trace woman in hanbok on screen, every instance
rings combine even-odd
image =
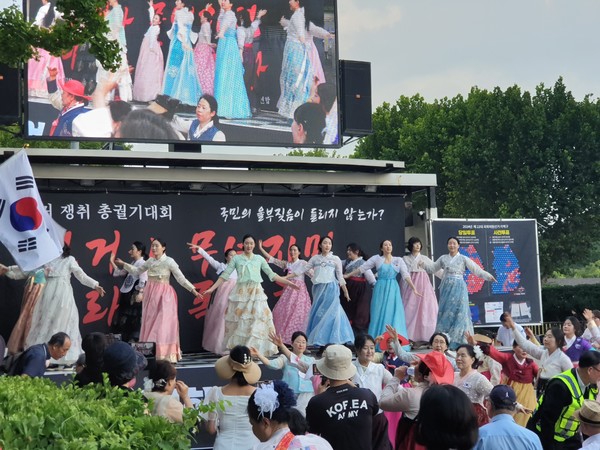
[[[117,0],[109,0],[110,9],[105,17],[109,27],[108,38],[110,40],[118,42],[120,49],[121,64],[119,68],[116,72],[111,72],[103,68],[98,60],[96,63],[98,70],[96,76],[96,80],[98,84],[105,82],[108,80],[116,82],[118,86],[119,98],[124,101],[131,101],[133,97],[132,90],[132,80],[129,68],[127,54],[127,44],[124,25],[124,12]],[[113,100],[115,95],[114,89],[108,95],[106,100]]]
[[[212,15],[206,10],[200,14],[201,27],[196,45],[194,49],[194,59],[197,70],[198,77],[203,94],[208,94],[213,95],[214,91],[215,63],[215,50],[216,44],[212,43],[212,32],[211,25]]]
[[[59,88],[62,88],[65,77],[63,65],[61,58],[50,54],[46,49],[38,48],[38,59],[32,57],[28,62],[28,90],[29,96],[36,97],[47,97],[48,93],[46,80],[49,68],[57,68],[56,80]],[[55,8],[54,4],[47,0],[42,0],[42,4],[37,13],[34,21],[34,25],[45,28],[51,28],[54,24],[56,20],[60,18],[60,14]]]
[[[416,296],[414,292],[406,282],[402,281],[401,286],[401,292],[406,318],[408,335],[414,342],[423,341],[428,341],[436,329],[436,323],[438,312],[438,302],[429,276],[424,269],[418,266],[419,261],[425,261],[431,263],[430,259],[421,254],[422,244],[419,238],[415,237],[411,237],[408,242],[407,248],[410,254],[404,256],[403,258],[410,273],[411,280],[416,288],[422,295],[422,297]]]
[[[244,81],[244,71],[242,59],[238,46],[236,28],[237,21],[232,2],[228,0],[221,0],[221,8],[218,20],[219,28],[216,63],[214,95],[218,102],[221,117],[232,119],[240,119],[252,117],[250,105]]]
[[[497,281],[492,275],[481,268],[469,258],[459,253],[460,241],[455,237],[450,237],[447,242],[449,254],[443,255],[434,262],[420,261],[417,266],[422,267],[430,274],[443,270],[443,276],[440,288],[439,309],[436,330],[449,334],[450,348],[454,350],[461,344],[466,343],[465,332],[474,333],[470,310],[467,286],[463,277],[466,270],[470,270],[473,274],[488,281]]]
[[[202,93],[194,60],[191,37],[191,29],[194,19],[193,13],[189,11],[183,0],[176,0],[173,27],[166,33],[171,40],[165,71],[162,93],[178,100],[185,104],[195,106]]]
[[[156,13],[153,17],[151,25],[145,34],[141,45],[135,75],[135,79],[133,87],[133,98],[135,101],[148,102],[155,100],[161,89],[164,76],[164,58],[158,38],[160,31],[161,16]]]
[[[287,25],[287,39],[284,49],[280,81],[281,94],[277,104],[279,114],[291,119],[297,107],[304,103],[309,99],[314,81],[314,69],[311,64],[309,56],[309,46],[307,38],[309,23],[305,18],[305,6],[303,0],[289,0],[290,8],[293,13],[289,21],[282,17],[280,24]]]
[[[244,82],[252,110],[255,111],[257,102],[253,89],[256,80],[255,69],[255,62],[256,58],[254,48],[254,36],[260,25],[261,19],[267,12],[266,10],[259,10],[256,14],[255,20],[251,22],[249,9],[242,9],[237,11],[237,34],[238,46],[240,50],[242,58],[244,70]]]

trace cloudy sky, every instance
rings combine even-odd
[[[550,86],[562,75],[568,89],[579,99],[589,93],[600,97],[600,0],[498,0],[492,1],[470,0],[390,0],[376,1],[338,0],[338,39],[341,59],[371,61],[373,100],[373,109],[385,102],[394,102],[402,95],[410,96],[419,93],[428,101],[468,93],[472,86],[491,89],[497,86],[504,88],[517,84],[526,90],[533,90],[540,83]],[[276,149],[255,149],[265,154],[282,153]],[[346,154],[353,150],[344,146],[341,153]]]

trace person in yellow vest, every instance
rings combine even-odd
[[[570,450],[580,449],[582,445],[582,439],[580,431],[580,422],[574,413],[583,405],[584,400],[595,400],[598,393],[597,383],[600,379],[600,352],[586,351],[580,358],[579,367],[571,369],[553,377],[548,384],[546,390],[539,400],[536,410],[528,423],[527,427],[537,433],[540,437],[544,450]]]

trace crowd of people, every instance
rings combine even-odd
[[[333,239],[321,236],[318,254],[306,261],[299,258],[299,247],[291,246],[288,260],[276,259],[251,234],[242,237],[243,252],[227,249],[221,264],[195,243],[187,246],[207,260],[219,276],[211,287],[200,293],[185,277],[174,260],[166,255],[167,243],[159,237],[152,241],[150,258],[142,242],[133,242],[129,249],[130,263],[111,257],[114,276],[125,276],[111,330],[131,341],[155,342],[157,362],[146,385],[147,398],[152,399],[153,413],[181,423],[183,408],[192,407],[187,386],[176,379],[175,363],[181,358],[176,294],[170,283],[171,276],[196,297],[214,295],[207,317],[207,346],[221,356],[215,365],[216,374],[229,384],[212,388],[206,400],[224,403],[228,406],[205,417],[207,431],[216,435],[215,448],[268,448],[281,442],[300,446],[312,441],[317,448],[428,449],[576,449],[595,440],[596,414],[590,402],[596,399],[600,377],[600,328],[600,311],[584,309],[585,335],[578,317],[568,316],[561,327],[548,329],[541,345],[531,331],[516,324],[508,312],[503,314],[495,339],[472,332],[472,322],[463,312],[468,296],[462,275],[467,268],[487,280],[495,278],[460,254],[458,238],[448,238],[448,253],[434,262],[420,255],[422,244],[416,237],[409,240],[405,257],[395,257],[391,240],[381,241],[379,255],[368,258],[357,243],[348,243],[345,262],[333,254]],[[16,266],[0,265],[0,275],[26,280],[20,316],[8,342],[11,375],[42,376],[50,360],[69,363],[85,355],[75,381],[81,385],[101,382],[104,371],[113,385],[131,389],[144,362],[126,341],[108,345],[103,333],[90,333],[82,342],[70,274],[102,296],[105,290],[83,272],[65,245],[63,255],[38,270],[26,274]],[[263,289],[261,271],[271,280],[286,286],[273,313]],[[436,295],[424,270],[441,277],[439,317],[432,328],[430,316],[419,317],[419,311],[435,311]],[[282,381],[259,383],[263,374],[255,360],[270,368],[282,370]],[[431,352],[410,352],[410,342],[423,337],[426,331],[432,331],[428,341]],[[283,277],[271,270],[270,263],[287,272]],[[312,293],[307,289],[305,276],[312,280]],[[495,347],[512,347],[512,354]],[[453,313],[453,323],[442,319]],[[255,253],[256,243],[263,256]]]
[[[159,140],[226,141],[225,133],[219,127],[219,116],[228,119],[248,119],[257,113],[256,85],[257,81],[255,37],[267,10],[246,9],[229,0],[220,0],[216,9],[211,1],[199,12],[185,0],[176,0],[171,22],[161,16],[150,0],[147,19],[149,25],[141,43],[135,67],[129,66],[123,9],[118,0],[109,0],[104,14],[109,29],[108,38],[119,45],[121,64],[117,70],[109,71],[96,62],[95,91],[90,94],[88,86],[81,80],[65,78],[62,60],[40,49],[38,58],[29,62],[28,79],[29,95],[33,97],[48,97],[52,105],[60,111],[50,130],[50,136],[137,138]],[[277,112],[291,124],[290,142],[302,144],[335,144],[339,142],[336,84],[326,81],[319,53],[313,39],[334,38],[332,34],[315,24],[307,0],[290,0],[290,18],[282,17],[278,24],[286,33],[280,76],[280,97],[277,103]],[[51,28],[60,15],[50,0],[44,0],[34,22],[38,27]],[[196,119],[189,121],[174,115],[180,105],[196,107]],[[169,22],[168,39],[168,52],[165,59],[159,38],[164,22]],[[150,118],[133,112],[149,103],[159,103],[163,111],[155,107],[147,108],[158,116]],[[127,114],[117,114],[112,106],[113,102],[128,105]]]

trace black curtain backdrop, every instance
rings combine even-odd
[[[94,331],[108,331],[108,324],[115,311],[121,279],[112,277],[109,260],[112,254],[127,261],[129,246],[136,240],[146,243],[149,249],[152,238],[160,237],[167,242],[167,254],[175,259],[186,277],[201,290],[208,289],[217,278],[215,271],[198,254],[194,254],[186,247],[186,241],[199,244],[221,262],[226,248],[241,250],[241,238],[247,232],[264,241],[264,248],[278,258],[287,258],[287,249],[292,243],[300,246],[302,258],[307,259],[318,252],[318,242],[321,235],[333,236],[335,254],[344,260],[346,244],[356,241],[370,256],[378,252],[382,239],[392,239],[396,255],[404,255],[404,210],[402,197],[285,197],[267,196],[140,193],[136,194],[104,192],[80,193],[57,192],[41,194],[56,221],[68,230],[66,239],[71,245],[73,255],[87,274],[100,282],[108,293],[103,299],[73,278],[72,282],[80,316],[81,335]],[[196,299],[171,278],[178,295],[181,345],[184,352],[200,351],[204,317],[209,299]],[[0,334],[7,339],[19,313],[24,282],[0,277]],[[264,286],[272,308],[283,289],[265,278]],[[2,245],[0,249],[0,263],[13,264],[13,259]]]

